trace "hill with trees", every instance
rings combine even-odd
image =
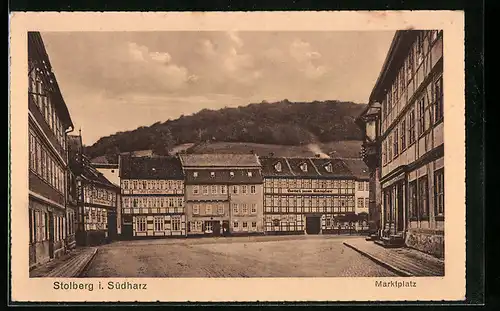
[[[364,104],[336,101],[292,102],[284,100],[279,102],[269,103],[265,102],[234,108],[225,108],[217,110],[204,109],[194,114],[163,122],[157,122],[150,126],[143,126],[131,131],[121,132],[101,138],[94,144],[85,148],[86,154],[90,157],[105,156],[111,162],[116,162],[118,153],[150,149],[157,154],[168,154],[173,147],[182,144],[206,142],[237,142],[297,146],[336,141],[361,140],[362,135],[360,130],[354,121],[364,108]]]

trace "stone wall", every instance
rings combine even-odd
[[[432,255],[439,258],[444,258],[444,232],[439,230],[419,229],[410,229],[406,235],[406,246],[413,248]]]

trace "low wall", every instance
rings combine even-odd
[[[407,233],[405,242],[407,246],[421,251],[432,255],[439,258],[444,258],[444,232],[440,230],[418,229],[410,229]]]

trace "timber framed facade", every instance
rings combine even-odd
[[[28,83],[28,101],[29,165],[29,263],[30,267],[46,262],[63,254],[68,246],[72,247],[71,233],[67,215],[72,215],[72,208],[67,206],[67,194],[68,160],[66,144],[67,133],[73,129],[73,124],[55,77],[41,36],[39,32],[28,32],[28,71],[27,75]]]
[[[443,83],[443,32],[439,30],[414,30],[410,31],[397,31],[382,70],[370,97],[371,106],[376,103],[380,110],[378,116],[379,181],[381,190],[381,220],[380,235],[385,244],[401,243],[439,257],[444,257],[444,137],[443,129],[444,112]]]
[[[119,161],[120,165],[119,169],[121,188],[121,235],[124,239],[139,237],[186,237],[186,223],[184,189],[184,178],[180,160],[176,157],[135,157],[129,154],[122,154]]]

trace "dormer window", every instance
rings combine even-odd
[[[253,175],[253,173],[252,172],[248,172],[248,177],[252,177]]]
[[[198,172],[193,172],[193,176],[194,178],[198,177]]]
[[[281,162],[277,162],[274,167],[277,172],[281,172],[282,171],[282,167]]]
[[[333,171],[333,167],[331,163],[328,163],[325,167],[326,171],[332,173]]]
[[[214,178],[215,176],[215,172],[211,172],[210,174],[211,178]]]
[[[234,177],[234,172],[231,171],[230,173],[230,177]]]
[[[300,166],[300,168],[303,172],[307,172],[307,163],[302,163]]]

